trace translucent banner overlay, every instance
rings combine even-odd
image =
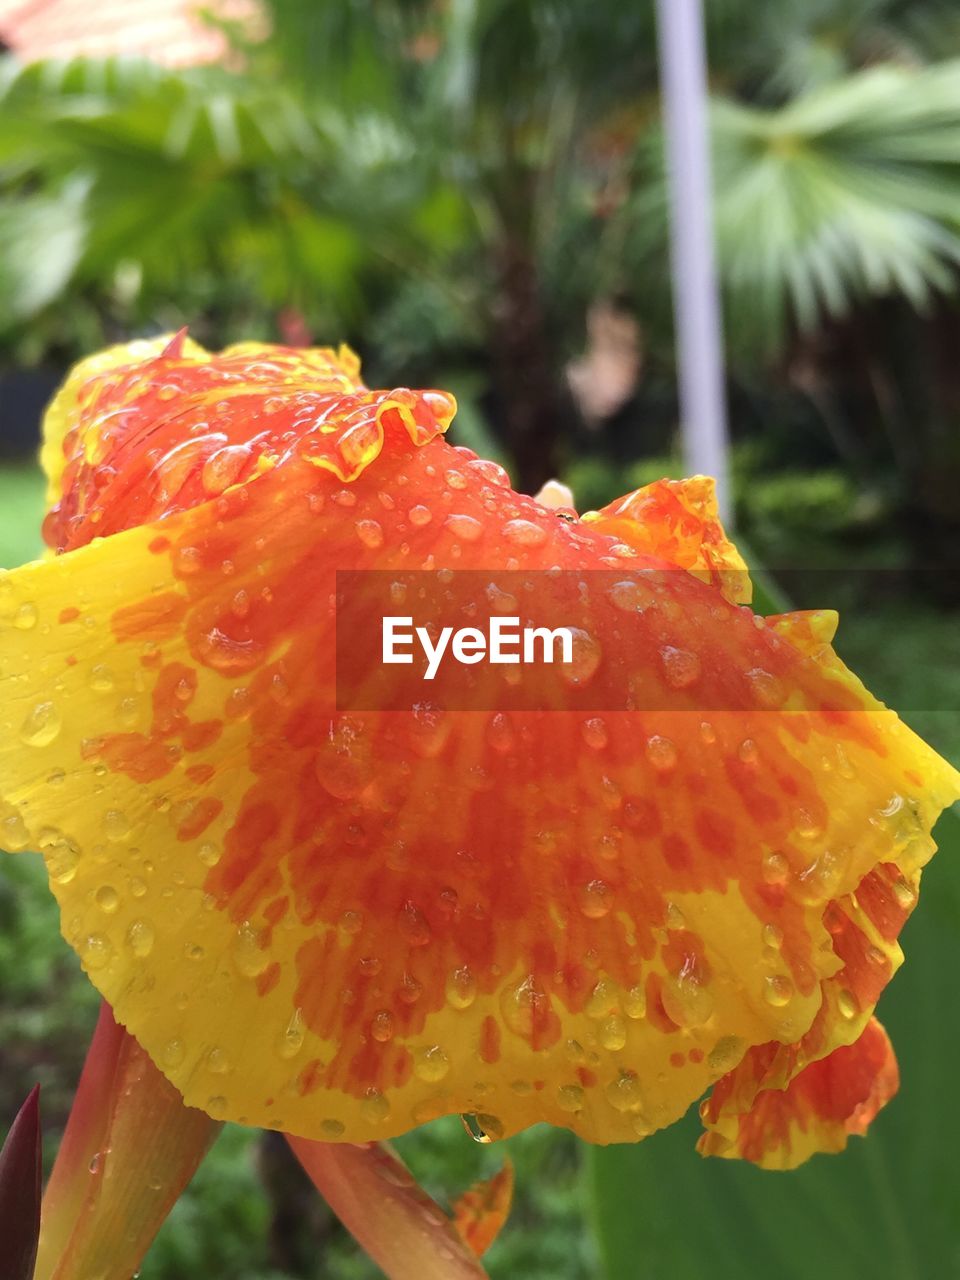
[[[607,571],[410,570],[337,572],[336,590],[337,709],[343,711],[415,711],[427,706],[460,711],[759,711],[845,712],[877,708],[849,677],[829,647],[837,619],[829,608],[759,618],[742,601],[748,593],[747,575],[734,572],[696,574],[676,569],[633,569],[628,565]],[[850,576],[824,574],[822,599],[851,598]],[[862,598],[865,584],[860,580],[855,594]]]

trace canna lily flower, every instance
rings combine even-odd
[[[241,344],[213,357],[180,337],[104,351],[76,367],[47,412],[43,458],[50,485],[44,536],[55,556],[0,577],[0,847],[42,850],[66,937],[155,1082],[197,1114],[285,1131],[308,1170],[342,1187],[359,1177],[349,1153],[447,1113],[470,1115],[478,1135],[494,1140],[544,1120],[598,1143],[635,1141],[673,1122],[704,1094],[701,1151],[786,1169],[861,1132],[897,1088],[896,1062],[873,1008],[902,958],[896,937],[914,906],[936,816],[960,794],[959,775],[864,689],[831,650],[835,614],[753,615],[745,566],[717,520],[711,481],[659,482],[580,519],[554,491],[542,502],[513,492],[502,469],[443,439],[456,407],[444,391],[368,391],[353,353]],[[568,705],[537,710],[338,711],[335,664],[338,571],[445,574],[461,569],[614,578],[594,600]],[[649,710],[584,711],[578,695],[625,672],[655,694]]]

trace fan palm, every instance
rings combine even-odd
[[[272,38],[246,52],[246,71],[172,71],[119,61],[35,67],[7,74],[0,116],[0,283],[6,287],[8,326],[52,310],[53,301],[99,296],[107,315],[122,301],[127,325],[161,313],[167,323],[214,308],[220,332],[267,323],[280,306],[295,305],[324,330],[405,331],[410,352],[422,328],[434,344],[468,348],[489,368],[524,485],[537,484],[556,464],[557,424],[564,420],[558,368],[579,333],[586,305],[597,293],[631,287],[650,326],[666,315],[666,208],[655,104],[652,18],[647,5],[611,15],[589,0],[458,0],[446,6],[271,0]],[[729,91],[713,101],[719,259],[736,349],[781,351],[790,334],[875,296],[900,295],[919,305],[953,286],[959,252],[960,124],[955,113],[960,63],[919,66],[919,42],[906,33],[917,17],[946,22],[940,0],[906,7],[892,0],[820,0],[804,9],[776,0],[760,14],[740,0],[709,5],[716,77]],[[900,62],[847,72],[880,47],[896,51]],[[838,52],[830,69],[816,58],[827,45]]]

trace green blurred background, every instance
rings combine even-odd
[[[453,438],[503,461],[527,492],[555,474],[572,484],[581,510],[661,475],[681,475],[653,0],[268,0],[206,15],[223,47],[213,61],[92,57],[50,61],[21,4],[0,3],[0,34],[15,53],[0,57],[0,567],[38,554],[42,487],[34,460],[40,408],[71,361],[110,342],[181,327],[214,348],[239,338],[352,343],[371,385],[446,385],[461,401]],[[724,297],[736,528],[772,592],[843,611],[836,647],[875,691],[960,765],[960,11],[953,0],[707,0],[718,265]],[[504,1145],[518,1165],[514,1216],[488,1259],[492,1276],[537,1280],[777,1276],[908,1280],[960,1276],[960,1124],[954,1099],[960,1056],[960,821],[947,814],[919,910],[905,932],[908,963],[879,1007],[902,1060],[903,1090],[865,1141],[793,1174],[767,1174],[694,1155],[695,1117],[639,1146],[589,1152],[568,1135],[538,1129],[489,1148],[471,1144],[454,1118],[401,1141],[412,1168],[441,1200],[498,1166]],[[143,1279],[356,1280],[375,1275],[274,1140],[229,1127],[163,1230],[141,1273]],[[39,862],[26,855],[5,864],[0,882],[0,1128],[36,1079],[43,1083],[48,1160],[55,1148],[96,1010],[94,995],[62,942]],[[135,8],[89,2],[89,15],[111,8],[119,30]]]

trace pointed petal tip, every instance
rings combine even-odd
[[[454,1226],[459,1236],[477,1257],[482,1256],[495,1241],[506,1222],[511,1209],[515,1180],[514,1165],[507,1156],[501,1169],[490,1178],[477,1182],[453,1202],[452,1209]]]
[[[3,1274],[6,1280],[29,1280],[33,1277],[39,1239],[42,1147],[39,1102],[40,1085],[35,1085],[14,1119],[0,1153],[0,1231],[5,1259]]]
[[[173,336],[164,348],[160,354],[160,359],[178,359],[182,357],[185,343],[188,337],[189,326],[183,325]]]

